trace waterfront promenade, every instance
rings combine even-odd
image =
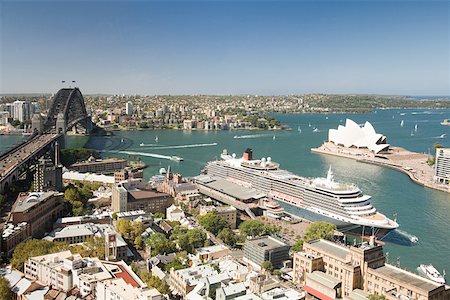
[[[370,150],[366,149],[349,148],[338,146],[330,142],[324,142],[319,148],[311,148],[312,152],[317,153],[331,155],[353,159],[359,162],[367,163],[392,168],[407,174],[412,181],[420,185],[449,193],[450,191],[449,187],[443,184],[435,183],[433,179],[434,173],[434,168],[427,163],[428,155],[410,151],[400,147],[391,147],[389,152],[385,154],[378,154],[375,156]]]

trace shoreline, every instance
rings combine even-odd
[[[430,171],[434,170],[424,162],[420,162],[420,165],[416,165],[420,159],[416,159],[415,163],[413,158],[392,160],[389,158],[389,154],[384,155],[384,158],[371,156],[363,152],[359,152],[354,154],[339,152],[341,150],[353,151],[356,149],[340,148],[335,148],[339,151],[334,151],[328,147],[330,142],[325,142],[322,146],[315,148],[311,148],[311,152],[315,153],[335,156],[354,160],[361,163],[365,163],[385,167],[399,171],[407,175],[410,179],[410,180],[419,185],[443,192],[450,193],[450,189],[441,184],[437,184],[432,181],[432,176],[427,176],[428,180],[424,178],[418,178],[417,173],[421,174],[425,177],[425,171]],[[420,156],[425,156],[399,147],[392,147],[395,150],[404,152],[404,155],[413,156],[415,155]],[[412,165],[408,166],[408,163],[416,164],[415,169]],[[419,169],[416,167],[424,165]]]

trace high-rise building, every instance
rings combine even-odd
[[[436,151],[435,172],[434,180],[436,182],[448,184],[450,181],[450,148],[437,148]]]
[[[7,111],[0,111],[0,125],[6,125],[8,124],[9,112]]]
[[[128,115],[132,115],[133,113],[133,105],[131,101],[128,101],[126,104],[126,114]]]
[[[18,121],[23,122],[30,119],[31,113],[31,106],[30,102],[26,101],[16,101],[13,103],[14,107],[14,113],[13,118]]]

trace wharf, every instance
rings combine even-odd
[[[434,168],[428,165],[427,161],[429,156],[424,154],[413,152],[400,147],[392,147],[388,153],[375,155],[370,151],[366,149],[347,148],[336,145],[330,142],[326,142],[320,147],[311,149],[312,152],[317,153],[337,156],[352,159],[359,162],[377,165],[394,169],[404,173],[414,182],[420,185],[449,193],[450,189],[447,185],[436,183],[433,181],[434,173]]]

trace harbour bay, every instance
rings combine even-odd
[[[396,264],[398,256],[401,266],[414,271],[420,263],[431,263],[440,270],[450,270],[450,263],[445,254],[450,252],[450,241],[448,237],[450,226],[448,219],[450,212],[450,194],[425,188],[414,183],[403,173],[378,166],[364,164],[348,159],[322,155],[311,153],[310,148],[319,146],[327,139],[328,129],[335,128],[348,117],[359,123],[370,121],[377,131],[387,136],[390,144],[418,152],[433,152],[433,144],[438,142],[448,146],[448,139],[439,137],[443,134],[450,134],[448,127],[439,123],[450,114],[449,110],[379,110],[375,113],[344,115],[340,114],[288,115],[273,115],[283,123],[291,127],[293,131],[177,131],[173,130],[125,131],[116,131],[113,136],[92,136],[86,146],[104,151],[103,156],[125,157],[134,160],[140,159],[150,166],[145,171],[146,179],[157,173],[160,168],[170,165],[172,170],[181,173],[185,176],[193,176],[198,174],[207,161],[217,159],[224,148],[239,155],[248,147],[253,148],[256,157],[270,157],[281,164],[282,168],[303,176],[311,177],[324,176],[331,165],[337,181],[351,182],[357,184],[364,193],[372,196],[372,202],[378,210],[390,217],[396,212],[401,231],[419,237],[419,242],[414,247],[388,241],[384,249],[389,253],[389,262]],[[140,155],[138,153],[152,153],[160,155],[184,157],[184,161],[179,162]],[[81,137],[67,137],[67,145],[80,144]],[[2,147],[6,147],[10,141],[17,142],[10,137],[1,136]],[[411,137],[411,132],[417,123],[418,131]],[[113,153],[117,151],[126,151],[134,154]],[[400,127],[400,121],[404,119],[404,126]],[[318,131],[313,133],[313,127],[317,127]],[[157,135],[159,142],[154,142]]]

